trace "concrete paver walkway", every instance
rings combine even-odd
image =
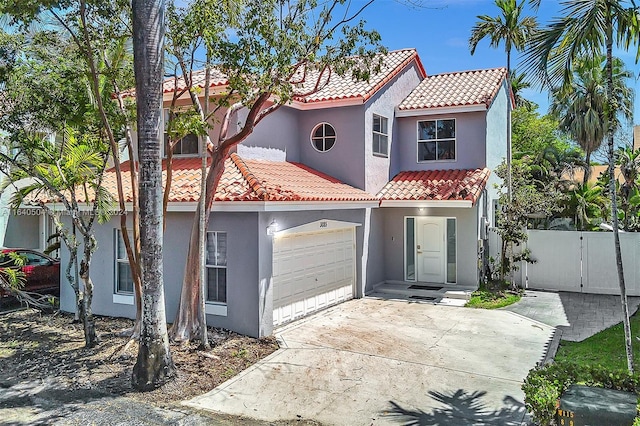
[[[365,298],[344,303],[277,331],[281,349],[207,394],[192,399],[186,404],[198,408],[271,421],[300,418],[311,419],[330,425],[435,424],[521,425],[525,416],[521,383],[527,373],[544,355],[545,347],[554,332],[552,327],[509,312],[465,309],[427,304]]]
[[[557,326],[562,332],[561,339],[571,341],[581,341],[593,335],[622,321],[623,315],[619,296],[563,292],[551,292],[527,290],[524,297],[517,303],[502,309],[511,311],[536,320],[551,326]],[[630,315],[636,312],[640,303],[640,297],[628,297]]]

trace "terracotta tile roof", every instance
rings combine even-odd
[[[322,173],[297,163],[260,160],[244,160],[234,153],[225,161],[225,169],[213,200],[220,202],[243,201],[333,201],[337,202],[348,201],[376,201],[376,197],[366,192],[350,186]],[[169,202],[197,202],[200,191],[200,158],[176,158],[172,164],[172,183],[169,198]],[[117,190],[116,175],[113,168],[105,172],[103,185],[117,200]],[[121,165],[122,172],[127,173],[123,183],[125,202],[131,202],[133,198],[128,174],[131,163],[127,162]],[[163,182],[166,182],[166,160],[163,164]],[[53,201],[40,196],[40,201],[49,202]]]
[[[489,169],[464,170],[407,171],[401,172],[392,179],[377,195],[379,200],[396,201],[466,200],[475,203],[478,199],[488,180],[490,173]]]
[[[258,160],[243,160],[238,156],[234,154],[233,158],[246,179],[252,186],[255,194],[263,194],[265,201],[376,201],[376,197],[366,192],[343,183],[336,179],[299,163]]]
[[[169,93],[173,92],[175,86],[179,90],[185,89],[185,80],[182,76],[176,79],[172,78],[168,79],[163,82],[163,93]],[[225,86],[228,82],[227,76],[220,70],[212,68],[211,73],[210,87],[214,87]],[[192,73],[193,85],[195,87],[204,88],[205,78],[205,70],[197,70]]]
[[[426,74],[415,49],[404,49],[388,52],[384,57],[380,72],[372,76],[369,81],[354,81],[350,73],[342,77],[332,72],[326,86],[312,95],[296,98],[297,102],[306,103],[334,100],[358,98],[367,99],[394,77],[406,66],[415,59],[423,78]],[[308,93],[314,86],[319,75],[319,70],[309,70],[305,81],[296,85],[295,93]],[[179,91],[185,88],[184,78],[171,78],[164,81],[163,86],[163,93],[172,93],[175,86]],[[210,87],[221,87],[228,84],[227,76],[220,70],[212,69],[211,83]],[[204,69],[192,73],[193,85],[204,89]],[[135,96],[135,90],[126,91],[125,96]]]
[[[506,68],[491,69],[470,71],[434,75],[426,77],[407,97],[399,106],[398,110],[426,109],[430,108],[481,105],[489,105],[493,100],[506,76]]]
[[[415,49],[405,49],[388,52],[384,57],[381,69],[378,73],[372,75],[369,81],[354,81],[351,74],[340,76],[334,73],[331,75],[327,85],[317,92],[308,96],[295,99],[303,103],[308,103],[335,100],[361,98],[365,100],[370,97],[385,84],[399,73],[405,67],[415,59],[422,74],[423,78],[426,74]],[[308,92],[312,89],[318,78],[319,70],[309,71],[305,84],[295,90],[300,93]]]

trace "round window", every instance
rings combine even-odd
[[[321,123],[316,126],[312,132],[311,137],[311,141],[315,149],[321,152],[325,152],[331,149],[334,145],[336,141],[336,131],[330,124],[326,123]]]

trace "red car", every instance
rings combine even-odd
[[[60,261],[37,251],[29,249],[6,248],[0,250],[0,268],[4,268],[9,267],[14,268],[18,268],[13,260],[7,253],[14,252],[25,258],[25,264],[19,268],[24,272],[26,281],[23,290],[31,292],[59,295],[60,289]],[[7,296],[6,292],[0,289],[0,296]]]

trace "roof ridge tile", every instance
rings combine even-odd
[[[269,195],[267,191],[260,182],[251,171],[248,166],[245,162],[240,156],[235,153],[231,153],[230,158],[239,170],[242,175],[256,194],[260,200],[267,200]]]

